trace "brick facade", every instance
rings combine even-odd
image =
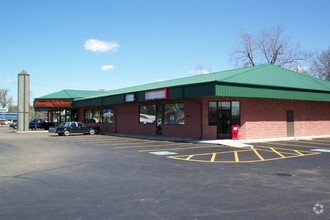
[[[173,137],[212,139],[217,139],[217,126],[208,126],[208,105],[209,101],[240,101],[240,108],[241,122],[239,134],[239,139],[270,138],[287,137],[287,122],[286,118],[287,110],[292,110],[294,113],[294,136],[307,136],[330,135],[330,104],[326,102],[297,101],[291,100],[267,99],[238,98],[209,98],[185,100],[178,100],[174,102],[159,102],[163,104],[170,103],[184,103],[185,121],[185,125],[163,125],[163,135]],[[104,133],[122,133],[146,135],[156,135],[156,124],[139,124],[139,105],[154,104],[160,103],[147,102],[149,103],[135,103],[112,106],[107,106],[115,110],[115,116],[114,123],[110,124],[104,123],[98,123]],[[78,116],[78,120],[83,121],[84,113],[84,109],[79,109]]]
[[[315,102],[288,100],[262,99],[241,99],[241,121],[240,138],[243,139],[266,138],[287,137],[287,125],[286,116],[287,110],[292,110],[294,113],[294,136],[307,136],[330,135],[330,104],[327,102]]]

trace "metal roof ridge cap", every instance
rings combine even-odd
[[[287,70],[288,71],[292,73],[290,74],[295,74],[300,76],[304,78],[307,78],[311,80],[322,87],[328,89],[330,89],[330,87],[327,86],[319,82],[318,80],[321,80],[326,82],[328,80],[323,80],[316,77],[311,76],[306,74],[294,71],[290,69],[285,68],[278,66],[274,65],[275,67]]]
[[[72,97],[69,93],[67,89],[63,89],[65,90],[61,90],[70,98],[72,98]]]
[[[270,66],[272,66],[272,64],[263,64],[259,65],[250,67],[251,69],[244,71],[235,75],[233,75],[221,80],[222,81],[228,80],[229,79],[240,75],[245,74],[252,71],[263,68]],[[240,69],[244,69],[246,68],[242,68]]]
[[[303,76],[307,77],[312,80],[316,83],[320,85],[320,86],[330,90],[330,86],[328,86],[324,84],[323,84],[317,80],[321,80],[326,82],[327,80],[320,79],[315,77],[304,74],[301,75],[305,75]]]

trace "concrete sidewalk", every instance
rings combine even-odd
[[[109,133],[105,134],[106,135],[122,137],[126,137],[143,139],[156,140],[162,141],[181,142],[197,143],[204,144],[209,144],[222,145],[241,148],[239,147],[250,147],[252,142],[253,143],[267,142],[282,141],[303,140],[310,140],[318,138],[330,138],[330,135],[317,136],[299,137],[293,137],[273,138],[257,139],[235,140],[227,139],[207,140],[203,140],[190,138],[170,137],[163,136],[159,135],[141,135],[127,134]]]
[[[293,137],[274,138],[256,139],[236,140],[204,140],[198,141],[198,143],[211,144],[224,145],[234,147],[248,147],[252,146],[251,143],[271,142],[280,141],[285,141],[304,140],[310,140],[318,138],[330,138],[330,135],[324,135],[322,136],[313,136]]]

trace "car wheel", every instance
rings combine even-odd
[[[94,135],[96,133],[95,130],[96,129],[90,129],[89,133],[90,135]]]
[[[65,132],[64,130],[64,135],[67,136],[71,135],[70,134],[70,131],[66,130]]]

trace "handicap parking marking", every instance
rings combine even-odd
[[[167,151],[160,151],[156,152],[150,152],[148,153],[156,155],[161,156],[175,155],[178,153]]]
[[[283,142],[271,142],[267,143],[262,143],[263,145],[270,146],[278,145],[283,146],[289,148],[303,148],[312,149],[316,148],[321,149],[330,149],[330,142],[327,146],[329,146],[329,147],[316,146],[312,146],[310,142],[304,143],[292,142],[294,143],[290,142],[289,143]],[[308,144],[310,145],[303,145],[305,144],[309,143]],[[257,146],[258,146],[258,142],[257,144],[254,145]]]
[[[167,158],[185,161],[211,163],[252,163],[286,159],[317,155],[330,151],[330,148],[323,147],[326,143],[317,144],[312,141],[272,142],[268,143],[253,144],[243,148],[234,148],[224,145],[211,145],[188,143],[182,143],[167,141],[143,140],[137,140],[130,138],[104,137],[104,136],[83,137],[74,137],[69,139],[70,142],[80,142],[85,145],[91,145],[109,147],[115,149],[125,149],[159,156],[163,156]],[[310,146],[314,143],[314,146]]]
[[[299,150],[282,148],[272,147],[252,146],[241,150],[236,150],[220,152],[204,153],[194,154],[178,155],[168,156],[168,158],[173,159],[187,161],[199,162],[214,163],[248,163],[263,162],[277,160],[294,158],[317,155],[322,154],[319,152],[315,152]]]
[[[212,148],[217,148],[221,147],[219,145],[215,146],[196,146],[192,145],[190,146],[189,144],[189,146],[185,144],[184,145],[176,143],[177,144],[173,144],[173,145],[178,147],[168,148],[162,149],[164,148],[158,149],[160,148],[155,149],[151,149],[139,150],[139,152],[148,152],[162,150],[167,150],[178,151],[194,149]],[[179,147],[182,146],[184,147]],[[164,147],[166,147],[165,145]]]

